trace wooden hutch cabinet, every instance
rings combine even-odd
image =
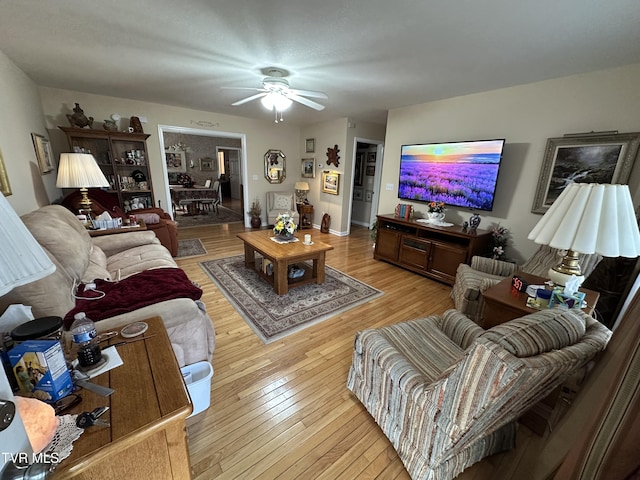
[[[478,229],[476,233],[463,232],[461,226],[441,227],[415,221],[397,218],[392,215],[377,215],[377,235],[374,258],[386,261],[448,284],[453,285],[459,263],[470,263],[472,256],[485,254],[489,247],[491,232]]]
[[[92,153],[97,162],[111,186],[109,191],[116,194],[121,208],[128,210],[127,206],[136,203],[141,204],[145,207],[153,207],[155,203],[153,194],[146,140],[151,135],[140,133],[130,133],[67,127],[58,127],[65,133],[72,152],[81,153]]]

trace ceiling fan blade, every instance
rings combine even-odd
[[[238,106],[249,102],[256,99],[266,96],[268,94],[263,92],[240,100],[235,102],[230,105],[234,106]]]
[[[224,86],[219,88],[229,90],[249,90],[256,91],[265,92],[267,91],[263,88],[249,87],[234,87]]]
[[[290,91],[284,94],[284,95],[290,99],[304,105],[316,110],[321,111],[326,107],[318,103],[301,96],[297,95]]]
[[[307,97],[324,99],[328,99],[328,97],[325,93],[316,91],[312,91],[295,89],[290,89],[291,92],[298,95],[302,95]]]

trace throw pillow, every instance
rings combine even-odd
[[[292,208],[291,195],[274,194],[274,203],[273,208],[279,210],[287,210]]]

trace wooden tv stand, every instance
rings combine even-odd
[[[391,215],[377,215],[377,235],[374,258],[389,262],[423,275],[453,286],[457,269],[460,263],[469,263],[474,255],[486,254],[489,247],[491,232],[486,230],[479,230],[475,233],[463,232],[461,226],[442,227],[412,220],[401,219]]]

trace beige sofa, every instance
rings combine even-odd
[[[0,310],[11,304],[23,304],[31,307],[35,318],[52,315],[63,317],[76,307],[75,293],[78,285],[99,279],[114,282],[130,278],[129,282],[135,282],[133,275],[153,269],[178,269],[177,265],[168,251],[151,231],[133,232],[91,237],[74,215],[64,207],[57,205],[49,205],[21,217],[26,226],[49,255],[56,267],[56,271],[43,279],[15,289],[0,299]],[[211,360],[215,344],[214,326],[202,302],[188,298],[175,298],[167,301],[160,298],[158,302],[98,321],[96,325],[99,332],[114,330],[134,321],[138,321],[154,316],[162,317],[180,366]]]

